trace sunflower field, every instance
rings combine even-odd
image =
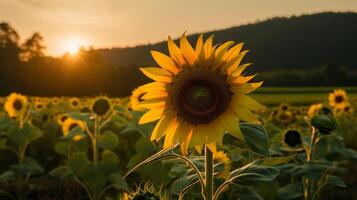
[[[201,34],[194,48],[183,34],[178,46],[172,39],[168,39],[169,56],[155,50],[151,52],[159,67],[145,67],[140,70],[154,81],[134,89],[131,97],[114,98],[103,95],[95,97],[36,97],[13,93],[0,99],[0,199],[47,199],[136,200],[203,199],[207,200],[230,199],[251,200],[272,199],[290,200],[299,199],[309,200],[328,199],[357,199],[357,194],[357,97],[340,88],[325,92],[321,99],[312,103],[291,101],[287,102],[282,97],[269,102],[269,88],[261,88],[264,82],[254,82],[256,75],[248,75],[243,71],[252,64],[241,62],[248,51],[243,49],[243,43],[235,44],[231,41],[214,46],[212,35],[205,40]]]

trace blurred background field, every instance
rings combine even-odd
[[[304,105],[306,106],[314,103],[323,102],[327,103],[326,94],[334,90],[339,88],[335,87],[262,87],[255,92],[252,96],[260,102],[265,105],[270,106],[277,106],[283,102],[298,106]],[[341,87],[348,92],[351,100],[357,101],[357,87]]]

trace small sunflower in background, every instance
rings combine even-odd
[[[56,106],[60,104],[60,98],[56,97],[55,97],[51,99],[51,103],[55,106]]]
[[[79,98],[73,97],[75,98],[70,98],[69,100],[69,104],[70,108],[75,110],[80,109],[81,105],[81,102]]]
[[[137,186],[136,190],[124,193],[120,198],[120,200],[169,200],[168,195],[162,190],[162,186],[158,189],[156,189],[154,185],[151,183],[147,183],[143,185],[145,186],[138,185],[140,186]]]
[[[290,109],[290,105],[286,103],[282,103],[281,105],[280,103],[279,109],[284,112],[288,111]]]
[[[129,108],[135,111],[144,111],[147,110],[139,106],[139,103],[143,101],[143,96],[147,93],[143,87],[142,86],[137,88],[132,91],[132,94],[130,98]]]
[[[225,179],[229,177],[229,175],[231,168],[231,161],[227,154],[223,151],[216,151],[214,155],[214,160],[217,164],[221,164],[223,165],[223,169],[218,175],[218,177],[223,178]]]
[[[346,114],[353,114],[354,110],[354,108],[350,105],[352,104],[348,104],[344,107],[343,112]]]
[[[57,116],[57,123],[62,126],[64,123],[69,117],[69,115],[67,114],[61,114]]]
[[[290,129],[286,131],[283,136],[283,143],[290,148],[296,148],[298,149],[302,147],[302,136],[300,132],[296,129]]]
[[[13,93],[8,96],[6,101],[4,105],[4,108],[10,117],[23,117],[25,114],[29,105],[28,98],[25,96],[20,94],[14,93]]]
[[[100,117],[106,117],[112,113],[113,107],[113,106],[110,99],[109,98],[104,96],[100,96],[100,97],[95,98],[92,103],[91,108],[90,110],[95,114]]]
[[[37,98],[36,97],[33,104],[36,111],[40,112],[45,109],[46,105],[46,102],[44,100]]]
[[[309,108],[307,112],[308,117],[310,118],[314,117],[314,116],[319,114],[319,113],[323,107],[323,104],[321,103],[315,103],[317,104],[312,104]]]
[[[66,136],[69,132],[75,128],[79,127],[82,130],[84,130],[84,122],[70,118],[67,118],[64,122],[62,126],[63,137],[64,136]],[[74,141],[78,141],[82,139],[83,137],[79,135],[75,135],[73,139]]]
[[[346,107],[345,106],[349,104],[348,96],[347,95],[346,91],[339,89],[337,89],[330,93],[329,94],[328,98],[329,104],[332,108],[342,110]]]
[[[213,35],[204,42],[202,34],[198,38],[195,50],[191,45],[184,34],[180,39],[180,46],[179,48],[169,36],[168,42],[169,56],[156,51],[151,52],[154,59],[160,67],[139,68],[145,75],[154,80],[154,82],[142,86],[147,93],[143,96],[144,100],[138,105],[149,110],[141,118],[139,122],[141,124],[158,121],[151,135],[151,140],[159,140],[164,137],[164,148],[168,148],[175,143],[180,143],[182,153],[187,154],[188,147],[195,147],[197,151],[207,145],[213,151],[214,144],[222,144],[223,135],[228,132],[239,139],[244,140],[238,124],[241,121],[258,124],[262,123],[252,112],[265,108],[247,95],[261,86],[263,82],[248,83],[256,75],[243,75],[243,71],[252,64],[241,64],[243,58],[248,51],[241,51],[244,43],[234,44],[233,40],[213,47]]]

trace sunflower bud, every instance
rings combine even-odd
[[[336,128],[336,121],[332,118],[330,116],[324,115],[320,115],[313,117],[311,121],[312,126],[313,126],[319,130],[322,134],[328,134],[333,130]]]

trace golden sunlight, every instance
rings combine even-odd
[[[71,55],[76,55],[79,51],[80,49],[84,44],[83,40],[79,38],[69,38],[64,42],[63,49],[65,53],[69,53]]]

